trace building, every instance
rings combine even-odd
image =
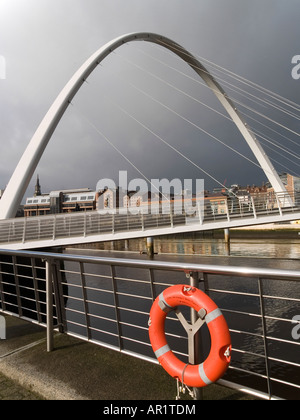
[[[87,188],[82,189],[53,191],[48,194],[43,194],[39,196],[30,197],[26,199],[26,203],[24,206],[24,216],[27,217],[38,216],[52,214],[77,212],[78,211],[89,211],[96,210],[96,193]]]
[[[205,196],[204,201],[204,214],[222,215],[227,214],[228,210],[228,198],[226,195],[218,194],[213,194]]]
[[[54,191],[47,194],[42,194],[39,179],[37,176],[37,181],[35,187],[34,197],[28,197],[24,206],[24,216],[27,217],[37,216],[62,213],[69,213],[77,211],[89,211],[96,210],[96,205],[97,197],[96,192],[94,192],[88,188]]]

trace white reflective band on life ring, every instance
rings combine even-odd
[[[207,316],[206,314],[205,320],[207,324],[211,322],[220,316],[222,316],[222,313],[218,307],[217,309],[216,309],[208,314]]]
[[[208,385],[212,384],[213,382],[209,380],[209,379],[206,375],[204,370],[204,366],[203,363],[199,365],[199,373],[200,377],[205,384]]]
[[[175,309],[176,308],[174,308],[167,304],[164,298],[163,293],[163,291],[159,296],[159,301],[158,303],[160,307],[163,311],[167,313]]]
[[[155,352],[156,357],[158,358],[162,356],[166,353],[171,350],[169,346],[170,345],[166,345],[157,350]]]

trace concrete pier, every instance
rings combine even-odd
[[[224,237],[225,243],[226,255],[229,256],[230,256],[230,230],[228,229],[224,229]]]
[[[153,257],[154,255],[154,241],[153,237],[147,237],[146,241],[147,253],[147,254],[149,257]]]
[[[228,229],[224,229],[224,238],[226,243],[230,243],[230,230]]]

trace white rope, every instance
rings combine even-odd
[[[211,72],[216,80],[220,81],[224,86],[226,85],[229,89],[255,103],[266,108],[267,108],[266,104],[298,120],[300,120],[300,116],[297,115],[290,111],[286,110],[281,106],[274,103],[270,101],[265,98],[261,98],[233,84]],[[163,65],[168,68],[201,85],[207,87],[207,85],[202,81],[193,77],[174,67],[170,65],[148,53],[147,53],[134,45],[131,45],[131,48],[134,48],[144,55],[149,57],[155,61]],[[236,77],[235,79],[240,82],[243,82]],[[227,76],[234,77],[229,74],[228,73]],[[199,58],[204,61],[200,56]]]
[[[140,66],[128,59],[120,55],[121,58],[137,68],[155,78],[161,82],[181,93],[189,98],[211,110],[225,118],[231,122],[233,122],[231,118],[218,111],[211,107],[205,104],[196,98],[188,94],[182,90],[149,71]],[[170,111],[176,114],[182,118],[187,122],[191,124],[197,128],[197,129],[202,130],[199,126],[193,123],[181,115],[177,113],[169,107],[168,107],[141,89],[129,82],[126,83],[129,84],[134,88],[166,108]],[[282,146],[276,146],[287,152],[285,153],[294,154],[290,149],[286,148]],[[257,164],[250,159],[246,157],[232,148],[232,150],[251,162],[252,164]],[[240,102],[236,102],[250,110],[255,112],[254,110],[246,105]],[[230,148],[230,146],[220,140],[213,137],[216,140],[220,142],[225,146]],[[284,136],[285,138],[298,146],[300,145],[295,142]],[[167,66],[171,67],[159,60],[158,61]],[[265,116],[263,114],[259,113],[261,116]],[[276,130],[272,130],[279,134]],[[179,71],[182,74],[186,76],[185,74]],[[197,80],[193,79],[194,81],[199,82]],[[243,114],[247,117],[249,115]],[[258,121],[250,117],[252,119],[258,122]],[[294,153],[295,157],[298,155]],[[204,83],[203,85],[207,87]],[[264,117],[268,119],[268,117]],[[207,132],[204,133],[207,134]]]
[[[117,104],[109,98],[106,97],[106,99],[128,116],[136,122],[155,137],[163,143],[168,147],[174,151],[179,155],[206,175],[223,188],[229,191],[229,189],[212,175],[198,165],[169,143],[159,135],[127,111],[124,108]],[[260,169],[262,168],[258,165]]]
[[[296,111],[300,112],[300,105],[290,100],[285,98],[280,95],[269,90],[255,83],[224,68],[196,54],[195,53],[195,57],[200,59],[200,60],[205,62],[220,69],[228,75],[238,81],[245,84],[262,93],[263,93],[284,104],[295,109]],[[178,49],[174,44],[173,49],[179,51],[182,55],[183,51]],[[188,57],[192,58],[193,57],[190,53],[185,53]],[[164,44],[162,40],[159,40],[161,44]]]
[[[99,130],[92,121],[81,111],[77,105],[76,104],[76,109],[80,114],[93,129],[119,154],[140,174],[145,180],[149,182],[150,185],[159,192],[161,192],[159,190],[145,174],[139,169],[134,164],[129,158],[122,153],[118,147],[113,144],[103,132]],[[170,198],[166,197],[163,193],[161,193],[164,198],[168,201],[170,201]],[[70,103],[73,107],[74,107],[74,103]]]

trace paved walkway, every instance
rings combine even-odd
[[[9,379],[0,373],[0,400],[40,400],[41,398],[34,393],[19,385],[16,382]]]
[[[6,317],[7,336],[5,340],[0,340],[0,400],[96,400],[106,402],[112,400],[165,400],[175,400],[176,392],[176,382],[158,365],[154,364],[68,336],[64,334],[55,334],[54,351],[49,354],[46,350],[45,329],[38,326],[13,317]],[[230,400],[253,399],[247,395],[216,385],[212,385],[204,389],[204,399],[213,400]]]

